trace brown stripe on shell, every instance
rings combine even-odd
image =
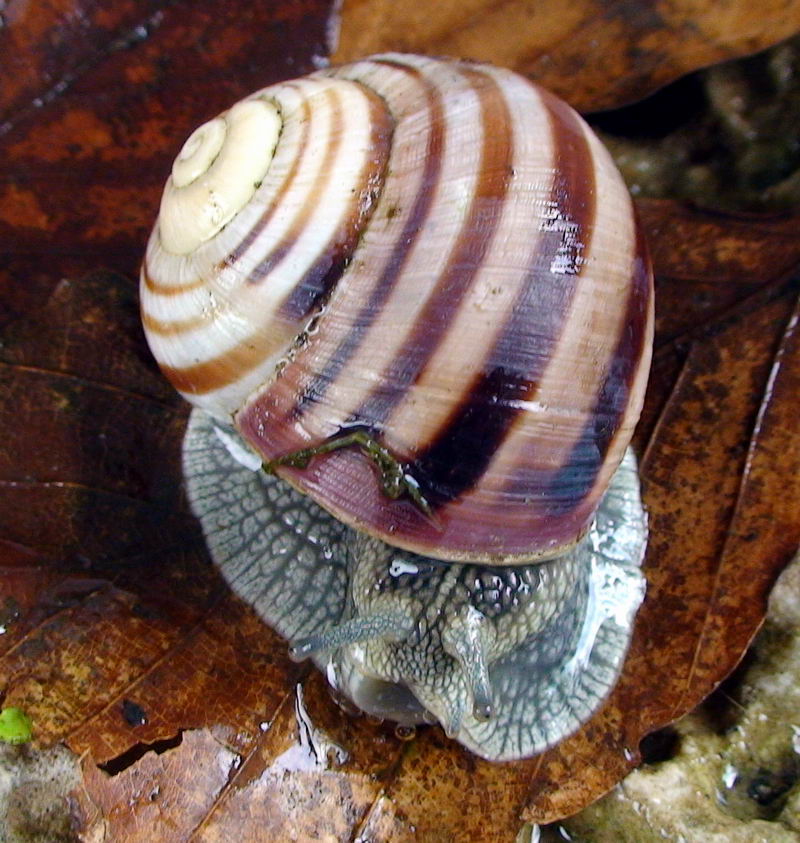
[[[462,303],[465,293],[480,271],[501,220],[500,206],[504,202],[511,177],[514,152],[511,119],[505,98],[496,80],[474,69],[462,67],[461,71],[478,95],[481,123],[485,127],[479,167],[479,177],[454,248],[446,266],[425,306],[417,317],[415,326],[400,350],[379,379],[379,384],[346,422],[355,425],[364,424],[378,430],[394,408],[402,399],[408,386],[418,378],[446,334],[452,316]]]
[[[182,284],[163,284],[152,277],[149,270],[146,258],[143,262],[141,274],[141,279],[146,288],[151,292],[160,296],[175,296],[201,288],[208,282],[203,278],[199,278],[193,281]]]
[[[200,364],[194,366],[178,368],[160,364],[161,369],[175,389],[185,394],[202,395],[223,387],[240,379],[243,373],[250,372],[263,362],[265,354],[263,346],[266,342],[259,335],[238,344],[228,351]],[[290,343],[295,331],[289,326],[281,326],[285,333],[284,341]],[[270,346],[276,341],[277,326],[266,340]]]
[[[404,265],[410,253],[409,245],[424,227],[440,177],[444,147],[443,122],[443,111],[440,92],[417,68],[387,59],[376,59],[375,63],[403,72],[421,86],[427,103],[431,127],[424,158],[424,174],[410,214],[399,236],[381,276],[373,286],[367,299],[352,323],[353,328],[339,345],[323,370],[314,376],[305,384],[287,416],[295,420],[301,417],[306,406],[320,402],[329,384],[335,381],[341,371],[359,347],[384,303],[388,298],[400,276]]]
[[[152,316],[143,309],[141,313],[142,323],[148,332],[161,336],[174,336],[204,326],[214,319],[214,314],[209,311],[202,312],[190,318],[185,319],[165,321]]]
[[[532,264],[528,269],[509,320],[488,357],[481,373],[473,381],[459,406],[455,407],[446,426],[426,449],[411,461],[410,470],[433,506],[441,506],[459,497],[477,484],[511,426],[522,411],[522,402],[535,398],[536,387],[560,338],[579,278],[583,252],[587,251],[596,213],[596,195],[592,155],[577,117],[571,109],[543,91],[542,98],[547,107],[554,144],[554,180],[551,188],[549,205],[555,221],[567,223],[542,230]],[[562,283],[553,284],[551,268],[557,261],[565,270],[557,276]],[[528,326],[536,326],[535,334]]]
[[[268,205],[261,214],[257,222],[248,232],[237,246],[218,265],[219,271],[234,264],[245,254],[266,228],[279,208],[282,201],[296,179],[307,150],[312,121],[308,98],[304,98],[300,104],[302,132],[297,145],[297,151],[283,180]],[[287,84],[287,88],[297,89],[295,85]],[[280,103],[276,102],[276,107],[280,108]]]
[[[280,314],[287,319],[300,319],[312,312],[327,296],[344,271],[364,229],[372,214],[381,191],[390,154],[394,122],[383,101],[367,87],[360,85],[369,102],[371,126],[370,152],[360,179],[365,188],[354,198],[355,212],[346,214],[327,248],[304,275],[302,283],[295,286],[280,308]],[[265,268],[260,263],[254,273],[256,281]]]
[[[333,166],[343,139],[343,116],[341,102],[334,89],[330,88],[321,93],[331,104],[332,122],[330,134],[323,161],[314,184],[310,186],[302,206],[295,214],[282,240],[273,247],[248,274],[247,281],[252,284],[260,283],[289,253],[306,226],[311,215],[318,203],[318,197],[323,193],[333,176]]]
[[[608,452],[615,438],[619,435],[627,415],[637,420],[641,406],[631,406],[630,398],[636,378],[649,368],[647,362],[649,331],[652,321],[652,275],[648,253],[641,226],[637,218],[636,227],[636,250],[633,257],[630,289],[622,328],[610,358],[606,374],[600,386],[593,408],[582,433],[575,443],[569,458],[561,468],[551,476],[546,488],[552,516],[557,517],[583,506],[593,510],[606,483],[598,483],[598,476],[606,465]],[[517,495],[525,495],[528,483],[520,477],[510,493]]]

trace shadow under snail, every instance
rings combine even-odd
[[[141,313],[152,352],[171,383],[194,405],[183,448],[186,490],[213,557],[232,586],[290,643],[294,658],[312,657],[338,691],[366,711],[405,725],[439,722],[450,736],[486,759],[507,760],[535,755],[580,727],[605,699],[619,674],[645,584],[639,568],[647,538],[630,438],[641,409],[653,341],[652,275],[630,197],[609,156],[579,116],[564,103],[516,73],[482,64],[388,53],[265,88],[193,132],[173,165],[141,273]]]

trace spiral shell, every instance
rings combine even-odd
[[[212,122],[178,157],[142,269],[142,313],[149,344],[166,375],[191,402],[234,425],[266,461],[326,442],[348,430],[364,430],[386,448],[430,506],[424,510],[407,497],[392,499],[385,494],[373,461],[356,447],[315,456],[307,468],[280,467],[279,473],[343,522],[407,550],[439,559],[507,564],[552,557],[573,545],[583,534],[626,448],[641,408],[652,339],[652,280],[645,249],[627,191],[605,149],[571,108],[522,77],[487,65],[392,54],[379,56],[263,89]],[[252,163],[240,164],[233,152],[240,143],[259,150]]]

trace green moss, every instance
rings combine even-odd
[[[8,707],[0,711],[0,741],[13,744],[19,744],[29,742],[32,736],[32,724],[30,719],[21,709],[14,707]]]

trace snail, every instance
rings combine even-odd
[[[485,759],[508,760],[535,755],[579,728],[606,698],[618,677],[645,588],[640,568],[646,540],[646,521],[630,439],[640,412],[650,361],[653,325],[652,272],[630,197],[607,152],[578,115],[557,98],[512,71],[471,62],[387,53],[261,89],[193,132],[174,162],[141,270],[141,314],[150,349],[171,383],[194,405],[184,443],[184,474],[189,501],[202,526],[211,554],[230,583],[288,641],[295,659],[313,658],[337,691],[361,709],[404,725],[439,722],[450,736]]]

